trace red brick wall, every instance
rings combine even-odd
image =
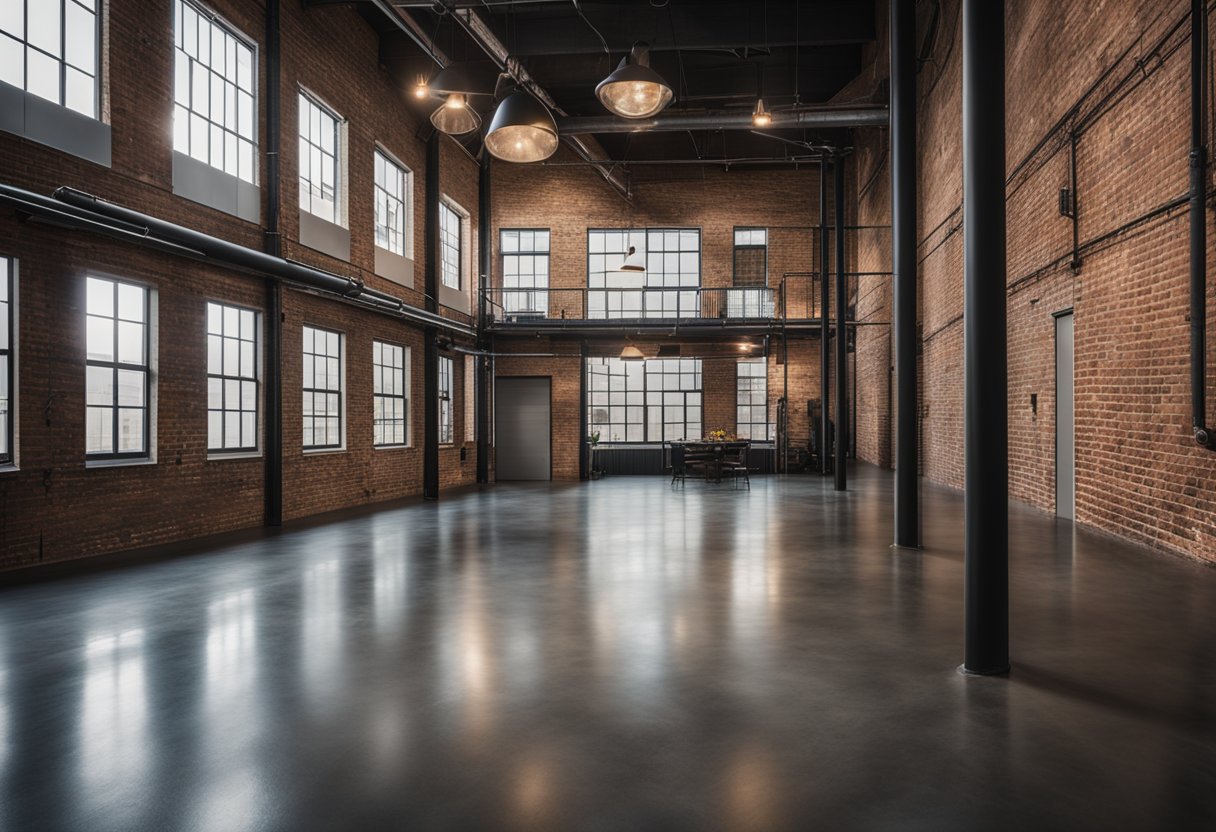
[[[1007,5],[1007,154],[1010,479],[1011,496],[1051,512],[1055,509],[1054,311],[1075,309],[1077,522],[1206,560],[1216,560],[1216,457],[1195,445],[1189,434],[1187,212],[1185,205],[1149,218],[1145,215],[1186,193],[1189,143],[1189,4],[1179,0],[1106,4],[1033,2]],[[946,0],[934,53],[919,75],[919,245],[922,340],[922,465],[927,478],[957,487],[963,486],[962,315],[963,310],[960,1]],[[1069,184],[1070,132],[1076,132],[1081,270],[1072,271],[1072,223],[1058,213],[1057,192]],[[863,169],[873,153],[863,138],[857,164]],[[867,406],[866,424],[881,424],[881,415]]]
[[[206,459],[205,302],[216,299],[263,309],[266,295],[261,279],[78,232],[51,229],[0,211],[0,255],[19,259],[19,471],[0,472],[0,568],[79,557],[261,524],[263,459]],[[282,3],[282,227],[285,256],[365,280],[370,285],[423,306],[425,152],[421,119],[379,63],[377,36],[351,6],[304,8],[298,3]],[[422,341],[419,329],[336,301],[288,290],[284,299],[283,399],[285,516],[291,518],[419,492],[421,487]],[[107,102],[113,140],[113,164],[109,170],[0,132],[0,180],[46,194],[64,184],[246,246],[262,248],[262,228],[171,195],[172,5],[158,0],[118,0],[109,4]],[[85,470],[84,449],[83,275],[92,269],[155,286],[159,302],[156,465]],[[348,119],[350,263],[338,261],[298,245],[296,106],[300,84],[318,92]],[[307,322],[346,333],[346,451],[304,455],[301,446],[301,327]],[[372,153],[379,140],[414,171],[415,291],[374,276]],[[411,449],[372,449],[371,340],[379,337],[411,348]],[[441,187],[472,214],[471,242],[476,245],[477,167],[446,137],[441,143]],[[457,445],[441,450],[441,484],[445,489],[474,481],[475,453],[459,458],[465,434],[463,360],[455,355],[454,404]],[[264,26],[261,4],[217,0],[210,5],[252,39],[262,41]],[[265,109],[258,131],[265,154]],[[258,89],[265,91],[264,52]]]

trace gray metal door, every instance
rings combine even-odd
[[[497,480],[551,480],[550,440],[550,377],[498,377],[495,383],[495,456]]]
[[[1056,442],[1056,508],[1057,516],[1068,519],[1075,519],[1075,468],[1074,379],[1074,320],[1072,312],[1057,315],[1055,320],[1056,336]]]

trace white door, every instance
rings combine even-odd
[[[1056,316],[1055,320],[1056,338],[1056,426],[1055,457],[1056,479],[1056,513],[1060,518],[1075,519],[1075,468],[1074,379],[1074,316],[1070,311]]]

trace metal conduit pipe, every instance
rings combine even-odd
[[[1190,342],[1192,431],[1197,444],[1209,449],[1216,449],[1216,438],[1206,426],[1206,389],[1207,221],[1206,198],[1207,160],[1204,107],[1207,54],[1207,0],[1192,0],[1191,71],[1191,128],[1192,148],[1189,155],[1190,179]]]
[[[65,215],[79,222],[90,222],[99,227],[94,230],[171,251],[182,255],[213,260],[225,265],[268,276],[357,302],[368,308],[392,314],[419,324],[437,327],[459,337],[474,338],[476,333],[473,328],[407,305],[400,298],[368,288],[358,279],[334,274],[299,263],[270,255],[155,218],[101,199],[93,195],[67,187],[58,188],[53,199],[0,183],[0,201],[22,206],[27,210],[50,215]]]
[[[673,132],[699,129],[722,130],[755,130],[751,113],[738,112],[734,113],[665,114],[646,119],[626,119],[610,116],[570,117],[566,116],[555,118],[560,136],[595,133]],[[886,126],[890,120],[887,107],[868,107],[864,108],[832,108],[808,109],[791,112],[776,112],[772,114],[772,128],[795,127],[820,128],[845,128],[871,126]]]

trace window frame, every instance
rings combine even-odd
[[[299,210],[319,220],[341,227],[346,228],[346,206],[344,196],[346,186],[344,132],[345,118],[311,91],[301,86],[298,90],[297,105],[297,195],[299,203]],[[333,162],[334,174],[333,197],[333,218],[328,218],[311,209],[315,199],[312,192],[313,180],[304,180],[304,168],[303,161],[298,152],[301,141],[326,156],[323,146],[316,144],[298,128],[305,100],[331,119],[334,125],[334,141]],[[309,197],[307,207],[300,197],[299,189],[306,181],[309,185]],[[322,183],[318,192],[324,194]],[[313,172],[309,164],[310,177]]]
[[[772,433],[769,418],[770,413],[768,395],[768,361],[766,357],[740,358],[736,362],[736,421],[735,432],[741,438],[749,439],[754,442],[772,442]],[[762,424],[751,419],[741,420],[740,416],[744,408],[749,408],[749,415],[754,415],[750,411],[758,406],[751,398],[755,394],[751,389],[744,392],[741,381],[758,377],[764,381],[763,397],[764,419]],[[757,375],[742,375],[739,370],[744,366],[759,366],[762,372]],[[760,425],[763,430],[763,437],[754,436],[752,429]],[[746,393],[749,399],[745,405],[740,398]],[[744,425],[748,426],[746,436],[743,429]]]
[[[451,356],[439,355],[437,359],[438,437],[438,444],[451,446],[455,444],[454,418],[454,361]]]
[[[236,456],[259,455],[261,448],[262,389],[261,366],[261,314],[259,310],[221,300],[207,300],[206,304],[207,312],[205,335],[207,342],[208,417],[207,440],[208,458],[226,458]],[[221,386],[221,406],[218,410],[221,415],[221,443],[226,435],[226,416],[230,409],[225,407],[228,381],[236,381],[241,388],[247,382],[254,383],[254,410],[253,445],[233,447],[212,447],[210,439],[210,414],[216,410],[210,406],[210,382],[212,378],[219,379]],[[224,341],[232,337],[224,333],[225,323],[223,314],[225,309],[233,309],[240,313],[248,312],[253,314],[252,361],[252,377],[222,373],[224,361]],[[210,364],[210,338],[216,334],[220,339],[221,373],[213,373]],[[213,305],[219,307],[221,316],[221,333],[212,333],[210,329],[210,309]],[[236,339],[238,343],[238,371],[240,362],[240,344],[248,341],[240,336],[240,322]],[[239,415],[249,412],[238,407],[235,412]],[[239,429],[243,433],[243,424]],[[244,393],[240,391],[238,398]]]
[[[20,41],[5,30],[0,30],[0,38],[8,38],[21,45],[23,79],[20,88],[23,92],[96,121],[101,121],[103,112],[102,96],[103,38],[103,16],[106,12],[106,0],[95,0],[95,9],[89,9],[82,3],[75,0],[22,0],[23,30]],[[84,74],[84,70],[69,61],[67,54],[67,9],[73,5],[79,6],[83,10],[93,15],[94,24],[93,41],[94,60],[91,74],[93,90],[93,113],[85,113],[67,104],[67,85],[68,67]],[[45,49],[30,42],[30,18],[29,9],[31,2],[56,2],[59,7],[59,57],[49,54]],[[29,52],[30,48],[57,62],[58,68],[58,100],[52,101],[29,89]]]
[[[111,451],[87,451],[87,426],[85,438],[85,457],[87,463],[152,461],[153,357],[152,319],[153,305],[153,288],[147,284],[90,271],[85,274],[85,389],[85,404],[86,426],[89,409],[105,407],[111,411]],[[142,427],[143,449],[138,451],[119,451],[119,426],[118,411],[124,407],[118,404],[119,395],[117,373],[121,370],[142,372],[144,376],[142,407],[125,409],[142,409]],[[113,314],[105,318],[114,323],[113,344],[113,359],[109,361],[88,358],[88,318],[93,317],[105,317],[88,312],[88,280],[104,281],[113,285]],[[145,362],[142,366],[118,361],[119,322],[135,323],[118,317],[118,289],[120,285],[133,286],[143,293],[143,353]],[[88,400],[88,369],[92,367],[110,369],[113,374],[113,394],[109,405],[91,405]]]
[[[331,452],[345,450],[345,389],[346,383],[345,360],[345,333],[326,327],[305,323],[301,328],[302,365],[301,370],[301,404],[305,395],[337,395],[337,443],[310,444],[303,442],[303,428],[305,421],[311,419],[314,439],[317,418],[324,420],[330,418],[328,412],[318,417],[315,412],[307,413],[301,410],[301,439],[302,449],[305,453],[320,452]],[[336,358],[338,367],[338,376],[337,387],[318,388],[306,382],[303,363],[310,356],[315,359],[319,357],[326,359]],[[310,330],[315,332],[337,335],[337,356],[303,349],[305,330]],[[315,382],[315,368],[311,381]]]
[[[586,228],[586,277],[587,307],[584,311],[584,318],[598,320],[696,318],[702,317],[701,296],[704,289],[704,231],[702,226],[590,227]],[[680,283],[668,286],[665,279],[656,284],[652,282],[656,275],[666,279],[667,273],[665,268],[658,270],[652,268],[650,242],[651,234],[695,232],[697,240],[696,259],[697,281],[695,285]],[[646,259],[646,270],[638,276],[641,285],[635,287],[617,287],[608,285],[607,275],[619,273],[619,269],[609,269],[606,261],[604,271],[592,271],[592,257],[599,255],[626,256],[630,237],[640,234],[642,239],[641,255]],[[625,251],[593,251],[592,240],[593,234],[625,234]],[[628,293],[636,293],[641,305],[637,315],[625,314],[625,309],[614,310],[610,308],[609,297],[614,294],[620,295],[622,302]],[[666,314],[666,304],[661,304],[656,315],[648,307],[646,299],[648,294],[656,294],[664,300],[673,293],[677,299],[675,316]],[[600,293],[604,299],[602,312],[592,315],[592,295]],[[685,312],[682,296],[686,293],[693,295],[690,308]],[[601,276],[604,285],[592,285],[592,275]],[[680,255],[686,253],[681,250],[670,252],[664,248],[658,253]],[[683,270],[677,267],[676,276],[683,275]]]
[[[413,171],[377,141],[374,147],[373,160],[373,244],[377,248],[407,259],[413,259]],[[383,158],[386,164],[395,168],[402,174],[402,204],[401,215],[402,227],[401,232],[402,250],[398,252],[380,245],[378,238],[380,226],[378,216],[380,203],[379,198],[380,193],[384,192],[386,200],[394,198],[376,182],[375,172],[377,157]]]
[[[552,228],[530,227],[499,228],[500,233],[498,242],[501,301],[504,314],[514,314],[519,312],[532,313],[540,312],[547,318],[551,272]],[[507,262],[509,258],[530,257],[534,258],[543,256],[546,264],[543,287],[537,285],[537,275],[534,267],[531,273],[532,286],[523,286],[518,284],[519,270],[515,272],[516,286],[508,286]],[[534,243],[532,249],[526,251],[518,247],[513,251],[507,251],[504,242],[508,234],[520,235],[524,233],[531,233],[535,242],[537,233],[546,234],[546,248],[541,252]],[[510,300],[516,297],[531,297],[535,295],[540,299],[531,301],[531,306],[540,308],[523,308]]]
[[[411,352],[410,347],[395,342],[373,339],[372,371],[373,375],[372,395],[373,407],[372,414],[373,448],[411,448],[410,413],[410,370]],[[402,442],[390,442],[376,441],[377,422],[386,422],[391,420],[377,420],[377,403],[378,399],[399,399],[402,403]],[[378,381],[383,389],[381,373],[386,370],[401,370],[401,395],[375,391]],[[382,349],[387,347],[401,351],[401,368],[395,368],[376,360],[376,346]]]
[[[700,433],[704,433],[704,360],[697,358],[654,358],[633,362],[605,356],[586,358],[583,371],[588,374],[587,424],[590,431],[605,425],[610,430],[618,424],[624,427],[624,438],[601,437],[600,442],[606,444],[660,444],[666,441],[666,425],[678,423],[667,420],[669,406],[665,400],[668,395],[679,396],[685,434],[690,425],[699,424]],[[701,383],[691,388],[684,388],[680,382],[674,389],[666,389],[667,385],[651,382],[665,376],[680,376],[692,373]],[[596,390],[591,378],[591,367],[608,367],[608,390]],[[630,387],[628,368],[631,364],[639,366],[640,387]],[[651,436],[651,411],[657,408],[659,437]],[[608,422],[598,421],[593,417],[596,407],[608,408]],[[623,408],[624,421],[616,422],[611,418],[611,410],[616,407]],[[612,375],[622,376],[626,379],[618,390],[613,390]],[[624,394],[624,404],[612,404],[610,395],[615,392]],[[698,408],[700,418],[695,422],[690,421],[687,414],[690,407]],[[642,438],[629,438],[629,425],[640,428]],[[640,419],[630,419],[630,409],[640,410]],[[606,393],[609,398],[608,404],[601,404],[596,400]],[[681,362],[693,362],[693,366],[686,369]],[[662,361],[661,369],[648,369]],[[683,436],[687,440],[701,438],[698,436]],[[630,394],[638,397],[630,404]],[[671,369],[670,362],[675,362],[677,366]],[[652,398],[658,396],[658,401],[652,403]],[[697,396],[696,400],[690,400],[690,396]]]
[[[446,195],[441,198],[439,206],[439,268],[440,286],[456,292],[466,292],[465,238],[466,224],[470,218],[469,214],[456,202]],[[444,219],[445,210],[457,219],[456,241],[457,282],[455,286],[447,282],[447,274],[445,253],[452,248],[446,241],[445,236],[449,236],[445,228]]]
[[[4,365],[6,386],[0,392],[6,403],[4,431],[0,433],[4,446],[0,451],[0,470],[16,468],[17,464],[17,361],[18,346],[17,319],[17,260],[0,254],[0,279],[4,287],[3,313],[6,337],[0,344],[0,363]]]
[[[768,269],[769,265],[768,250],[768,227],[736,226],[732,229],[732,288],[768,288]],[[764,253],[763,283],[759,286],[746,284],[741,286],[738,281],[739,274],[738,263],[738,257],[740,250],[755,250],[762,249]],[[753,232],[763,230],[766,241],[762,244],[747,243],[742,245],[738,241],[738,232]]]
[[[187,150],[178,149],[175,127],[172,139],[172,148],[175,152],[255,187],[259,187],[260,155],[259,116],[260,112],[259,87],[260,52],[258,42],[214,10],[198,0],[173,0],[173,114],[175,124],[178,108],[184,110],[188,119],[195,114],[205,121],[208,147],[209,152],[212,145],[213,128],[218,127],[223,134],[235,135],[238,158],[235,174],[212,163],[210,151],[206,162],[200,159],[189,150],[192,143],[189,122],[186,126]],[[178,13],[183,4],[191,6],[194,12],[250,50],[250,89],[246,91],[240,87],[239,72],[233,80],[215,70],[212,62],[203,63],[199,58],[190,56],[183,45],[179,45],[179,28],[184,25]],[[236,89],[237,103],[233,112],[238,126],[232,130],[214,120],[210,113],[205,116],[193,109],[193,64],[204,66],[210,75],[219,76],[225,84],[229,84]],[[179,52],[185,55],[187,62],[190,105],[179,104],[177,92],[177,57]],[[251,99],[252,134],[247,140],[240,132],[240,92],[249,92]],[[251,175],[248,179],[240,175],[239,149],[243,140],[252,144]],[[184,41],[184,30],[181,34]]]

